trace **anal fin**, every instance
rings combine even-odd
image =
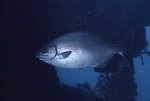
[[[114,55],[110,56],[109,57],[109,58],[103,60],[105,61],[103,61],[97,66],[94,68],[102,68],[102,69],[106,67],[106,66],[112,58]]]

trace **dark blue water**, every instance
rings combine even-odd
[[[2,42],[3,46],[1,50],[2,59],[1,72],[1,101],[139,101],[142,99],[148,101],[150,98],[148,100],[148,87],[144,88],[145,85],[140,82],[141,79],[146,79],[150,77],[148,75],[144,75],[144,77],[138,79],[139,75],[146,73],[148,74],[148,69],[145,72],[142,67],[140,69],[142,59],[137,57],[144,53],[148,57],[148,52],[146,49],[148,42],[146,37],[149,32],[146,31],[145,26],[150,26],[150,0],[126,0],[122,1],[118,0],[60,0],[35,0],[3,0],[1,8],[2,10],[1,17],[1,30]],[[119,67],[118,64],[119,59],[115,58],[108,66],[109,67],[115,68],[115,70],[111,70],[101,73],[98,81],[97,82],[97,86],[93,89],[89,88],[89,85],[85,83],[84,85],[80,84],[76,87],[60,83],[60,78],[58,78],[56,68],[42,62],[35,58],[35,53],[42,45],[56,37],[65,33],[74,31],[87,31],[99,33],[102,36],[113,43],[120,43],[126,35],[128,33],[133,33],[131,44],[130,52],[129,57],[139,59],[134,65],[135,71],[128,67],[126,68]],[[147,66],[144,68],[148,68],[148,63],[143,56],[143,63]],[[144,96],[141,92],[147,93]],[[145,81],[144,83],[149,83],[149,81]],[[99,73],[103,71],[95,71]],[[142,90],[139,89],[146,89]]]

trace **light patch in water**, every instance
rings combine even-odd
[[[76,87],[77,82],[79,84],[89,83],[89,86],[92,88],[96,85],[97,81],[98,76],[99,78],[99,73],[94,71],[94,70],[93,68],[89,68],[75,69],[59,68],[56,67],[57,73],[58,78],[59,76],[59,82],[65,84],[69,86]]]

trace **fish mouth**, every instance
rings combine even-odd
[[[49,56],[47,55],[43,55],[45,54],[40,53],[40,55],[36,55],[36,59],[37,58],[42,61],[49,61],[53,59],[54,58],[49,58]]]

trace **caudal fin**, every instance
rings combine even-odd
[[[125,60],[130,66],[133,70],[134,68],[134,66],[133,63],[134,65],[133,60],[132,47],[133,39],[132,41],[133,37],[132,37],[134,33],[132,30],[125,38],[121,44],[123,49],[124,50],[120,53],[119,53]]]
[[[132,54],[124,52],[125,53],[119,53],[129,65],[133,70],[134,68],[134,66]]]

